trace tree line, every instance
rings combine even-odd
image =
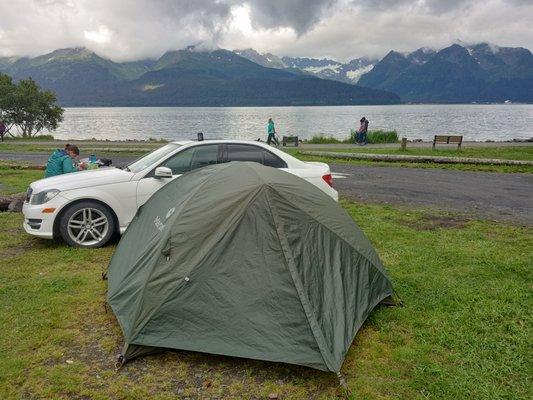
[[[29,78],[14,82],[10,76],[4,74],[0,74],[0,135],[3,141],[4,134],[14,137],[18,135],[27,138],[33,137],[39,133],[44,129],[51,131],[55,130],[63,119],[63,115],[64,109],[57,105],[57,100],[56,96],[52,91],[41,89],[33,79]]]

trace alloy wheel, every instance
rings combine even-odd
[[[94,208],[82,208],[73,214],[69,219],[67,225],[69,237],[80,246],[91,246],[101,241],[107,234],[109,227],[109,222],[107,216],[99,210]]]

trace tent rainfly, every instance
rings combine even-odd
[[[140,209],[118,245],[108,268],[108,301],[123,331],[125,344],[119,362],[123,363],[135,357],[168,348],[295,364],[338,373],[356,333],[375,306],[392,295],[393,289],[385,269],[370,242],[343,208],[314,185],[290,173],[254,163],[233,162],[206,167],[184,175],[161,188]]]

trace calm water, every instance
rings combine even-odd
[[[101,139],[141,139],[154,138],[175,139],[194,138],[196,132],[204,132],[206,138],[235,138],[256,139],[265,136],[265,128],[268,117],[273,117],[279,135],[295,134],[305,139],[319,133],[340,138],[347,136],[363,115],[370,119],[370,129],[395,129],[400,135],[412,139],[431,139],[436,134],[462,134],[466,140],[502,140],[533,137],[533,105],[397,105],[393,106],[288,107],[242,107],[220,108],[203,107],[187,108],[180,107],[158,108],[66,108],[64,121],[53,135],[57,138],[66,139],[96,138]]]

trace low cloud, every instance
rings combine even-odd
[[[425,46],[440,48],[458,40],[469,42],[486,41],[502,45],[533,47],[533,33],[528,16],[533,15],[533,2],[525,0],[251,0],[18,0],[0,0],[0,55],[40,55],[58,48],[84,46],[114,60],[121,61],[158,57],[166,51],[201,42],[208,47],[242,48],[250,47],[279,54],[320,57],[325,56],[345,60],[358,56],[380,57],[391,49],[406,51]]]

